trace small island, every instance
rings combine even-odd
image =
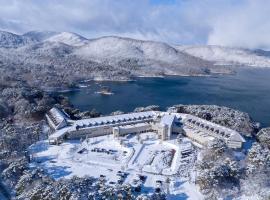
[[[113,95],[114,94],[109,87],[105,86],[103,86],[99,91],[95,92],[95,93],[103,95]]]

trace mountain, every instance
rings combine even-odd
[[[133,71],[135,76],[149,76],[172,75],[206,75],[210,73],[228,73],[227,69],[213,67],[212,63],[177,50],[173,47],[165,43],[159,42],[138,40],[134,39],[111,36],[91,40],[85,45],[79,47],[74,50],[74,54],[82,59],[94,61],[100,63],[105,63],[127,69],[131,72]]]
[[[31,56],[39,55],[45,57],[62,57],[73,52],[73,47],[64,43],[58,42],[53,42],[43,41],[45,42],[36,43],[31,45],[27,45],[16,49],[16,52],[21,54],[21,55],[26,57]]]
[[[266,51],[260,50],[252,50],[240,48],[236,48],[219,46],[210,46],[207,45],[203,46],[175,46],[175,48],[182,52],[184,52],[190,55],[206,60],[213,62],[217,65],[238,65],[254,67],[270,67],[270,56],[269,58],[270,53]]]
[[[31,46],[28,48],[36,49],[34,48],[40,49],[44,43],[43,47],[46,47],[46,51],[41,49],[44,52],[57,52],[58,57],[60,51],[56,50],[58,45],[52,43],[62,43],[71,47],[61,47],[61,52],[66,53],[64,49],[68,48],[69,53],[74,50],[74,55],[80,57],[81,59],[92,60],[96,62],[106,62],[113,63],[118,62],[124,59],[130,59],[139,61],[143,64],[150,65],[155,64],[159,66],[163,65],[178,66],[194,68],[194,66],[206,67],[210,67],[212,71],[217,71],[221,69],[221,66],[233,66],[270,67],[270,52],[258,49],[254,50],[239,48],[235,48],[211,45],[191,46],[192,45],[182,46],[179,45],[173,46],[161,42],[145,41],[119,37],[104,37],[90,40],[75,33],[67,32],[39,31],[32,31],[21,35],[17,35],[12,33],[1,31],[0,34],[0,47],[9,48],[13,48]],[[47,44],[52,44],[52,50],[50,51],[50,45]],[[217,67],[215,68],[210,66],[212,65]]]
[[[23,36],[29,37],[39,42],[52,42],[63,43],[72,46],[81,46],[87,44],[88,41],[89,40],[75,33],[67,32],[62,32],[44,31],[32,31],[24,34]]]
[[[0,31],[0,47],[9,48],[13,48],[26,45],[32,44],[37,41],[33,39],[33,38],[25,36],[13,34],[13,33],[2,31]]]
[[[138,40],[127,38],[117,37],[112,36],[108,37],[104,37],[96,39],[90,41],[85,45],[80,47],[74,52],[78,55],[84,56],[86,58],[105,60],[114,59],[114,60],[129,59],[139,59],[154,60],[166,63],[177,64],[187,64],[187,62],[191,62],[192,59],[197,62],[203,62],[203,60],[196,58],[185,53],[179,51],[165,43],[160,42],[146,41]]]
[[[270,51],[268,51],[260,49],[256,49],[252,51],[257,55],[260,56],[270,57]]]
[[[215,46],[174,46],[161,42],[137,40],[135,39],[111,36],[92,39],[87,39],[77,34],[68,32],[33,31],[20,35],[1,31],[0,34],[0,71],[3,79],[13,77],[25,81],[29,84],[35,86],[56,86],[71,85],[75,82],[82,80],[130,80],[136,77],[151,77],[171,75],[186,76],[201,76],[217,74],[225,74],[232,73],[238,66],[266,67],[270,67],[270,61],[269,52],[261,50],[253,50]]]
[[[115,37],[111,36],[109,37],[104,37],[92,40],[86,45],[78,49],[77,53],[83,55],[92,57],[103,58],[101,57],[108,58],[142,58],[157,59],[165,61],[174,61],[178,60],[178,51],[172,47],[164,43],[145,41],[138,40],[127,38]]]
[[[80,46],[84,45],[88,43],[88,39],[85,38],[77,34],[68,32],[62,32],[57,34],[56,34],[51,37],[48,38],[44,41],[55,42],[59,42],[72,46]]]
[[[39,42],[43,42],[45,40],[58,34],[60,34],[59,32],[47,31],[32,31],[28,32],[22,35],[24,36],[32,38],[32,39],[37,41]]]

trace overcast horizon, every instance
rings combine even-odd
[[[233,46],[249,48],[257,48],[270,49],[270,37],[268,37],[268,31],[270,31],[270,23],[267,19],[270,14],[270,1],[262,0],[252,1],[254,0],[139,0],[135,1],[129,0],[90,0],[92,1],[82,0],[72,1],[50,0],[46,1],[36,0],[27,0],[23,1],[17,0],[0,0],[0,29],[20,34],[33,30],[64,31],[77,33],[87,38],[93,38],[111,35],[148,40],[161,41],[173,44],[203,44]]]

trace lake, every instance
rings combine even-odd
[[[242,69],[233,75],[223,75],[204,77],[178,77],[154,78],[138,78],[134,81],[126,82],[89,82],[87,87],[61,93],[68,97],[75,107],[84,110],[90,110],[94,108],[104,114],[108,114],[114,111],[119,110],[126,112],[134,110],[136,107],[152,105],[158,105],[163,109],[169,106],[177,104],[212,104],[234,108],[249,113],[254,120],[259,122],[264,126],[270,126],[270,69]],[[103,86],[108,86],[115,94],[110,96],[106,96],[95,93]]]

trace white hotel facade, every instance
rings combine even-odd
[[[224,140],[229,148],[241,148],[243,143],[245,142],[244,138],[237,132],[228,128],[221,126],[197,117],[187,114],[176,113],[170,112],[150,111],[108,116],[93,118],[78,120],[70,120],[67,114],[65,114],[61,109],[53,108],[46,114],[46,118],[50,127],[55,131],[49,137],[49,144],[58,144],[67,139],[75,139],[88,138],[112,134],[116,137],[118,137],[133,133],[138,134],[145,132],[156,132],[160,140],[170,140],[173,133],[174,134],[183,134],[195,142],[203,146],[205,146],[214,139],[217,138]]]

